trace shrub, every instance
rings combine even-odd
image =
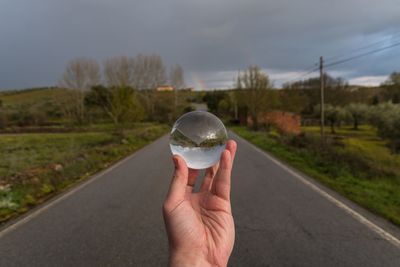
[[[1,111],[0,112],[0,129],[3,129],[7,127],[8,123],[8,118],[6,113]]]
[[[331,173],[335,174],[336,177],[340,176],[343,169],[357,176],[363,176],[359,178],[373,179],[373,178],[381,176],[394,176],[395,174],[385,171],[375,166],[371,166],[370,162],[360,154],[351,152],[347,150],[343,149],[344,145],[340,138],[331,137],[327,137],[324,145],[321,145],[320,139],[303,133],[303,134],[295,136],[280,136],[279,141],[297,150],[302,150],[310,152],[316,160],[317,159],[320,163],[321,167],[325,168]]]
[[[389,140],[389,146],[392,151],[396,153],[400,152],[400,104],[393,104],[389,102],[389,103],[380,104],[376,106],[371,110],[369,115],[371,123],[378,129],[378,135],[385,139]]]
[[[17,125],[21,127],[32,125],[33,118],[31,113],[30,113],[28,108],[24,106],[21,106],[17,108],[17,111],[13,112],[11,116],[12,117],[12,121]]]

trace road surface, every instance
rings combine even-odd
[[[46,205],[41,207],[0,232],[0,266],[135,266],[166,266],[168,258],[167,242],[161,212],[162,203],[167,190],[173,168],[170,159],[167,135],[146,147],[127,159]],[[356,209],[356,215],[351,216],[343,207],[325,197],[295,175],[240,138],[234,137],[238,142],[238,151],[232,179],[232,202],[236,228],[236,242],[229,266],[400,266],[400,248],[398,244],[398,230],[394,227],[358,208],[344,200],[347,204]],[[367,215],[368,220],[356,219],[359,213]],[[376,227],[375,223],[389,232]]]

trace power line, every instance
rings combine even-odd
[[[391,45],[384,47],[372,50],[358,55],[353,56],[340,60],[325,64],[325,68],[331,67],[337,65],[342,64],[346,62],[354,60],[368,55],[383,51],[397,46],[400,46],[400,42],[398,42]]]
[[[318,70],[320,68],[315,66],[318,64],[314,64],[313,66],[301,72],[302,74],[294,77],[296,78],[288,79],[283,80],[282,84],[287,83],[293,83],[293,82],[302,78],[309,75],[310,74]]]
[[[361,47],[350,50],[349,52],[357,52],[361,50],[363,50],[374,47],[375,46],[387,43],[387,42],[391,42],[396,41],[394,42],[400,41],[400,31],[393,33],[391,36],[377,42],[372,43]],[[344,57],[345,55],[341,54],[343,55],[330,56],[332,57],[325,58],[325,61],[329,61]]]
[[[363,57],[372,54],[386,50],[400,45],[400,41],[395,43],[384,47],[382,47],[369,51],[353,56],[325,64],[325,68],[331,67],[337,65]],[[307,76],[312,73],[319,70],[319,67],[314,67],[318,65],[316,63],[315,62],[314,66],[302,71],[302,74],[295,77],[295,78],[283,80],[282,84],[287,83],[293,83],[298,80],[302,78]],[[382,41],[377,42],[361,47],[360,48],[351,50],[352,51],[358,51],[367,49],[386,42],[391,41],[389,40],[380,40]],[[400,36],[400,32],[398,32],[393,35],[390,37],[392,41],[394,35],[396,40]],[[328,61],[334,59],[332,58],[337,58],[344,57],[344,55],[339,57],[338,56],[334,57],[331,57]]]

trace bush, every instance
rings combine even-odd
[[[117,133],[122,133],[128,124],[136,121],[140,121],[144,116],[144,109],[137,96],[137,92],[133,88],[126,86],[105,87],[100,85],[92,87],[90,92],[85,96],[85,103],[87,107],[94,107],[101,108],[106,115],[111,119],[114,124]]]
[[[22,127],[32,125],[33,118],[28,109],[24,106],[20,106],[11,116],[12,117],[12,121],[18,126]]]
[[[31,120],[31,125],[40,126],[44,125],[47,122],[48,118],[46,112],[42,110],[44,109],[35,108],[31,108],[29,111],[31,115],[32,121]]]
[[[7,115],[3,112],[0,111],[0,129],[5,129],[7,127],[8,123],[8,119]]]
[[[371,123],[378,129],[378,135],[383,138],[388,140],[390,149],[395,153],[400,153],[400,104],[393,104],[389,102],[389,103],[380,104],[376,106],[372,109],[369,115]]]
[[[371,166],[367,159],[363,157],[363,155],[358,153],[354,153],[344,149],[344,145],[340,138],[331,137],[327,137],[324,145],[321,145],[320,139],[303,133],[303,134],[295,136],[281,136],[277,139],[282,143],[298,150],[302,150],[310,152],[317,161],[319,161],[321,166],[337,177],[341,175],[342,171],[345,170],[361,178],[372,179],[381,176],[394,176],[395,174],[387,172],[376,166]]]
[[[188,105],[190,106],[186,106],[183,111],[185,113],[187,113],[195,110],[192,106]]]

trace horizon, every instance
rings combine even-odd
[[[181,64],[185,71],[186,83],[198,89],[225,88],[231,87],[238,70],[244,69],[249,65],[258,65],[266,72],[277,87],[289,80],[303,76],[323,55],[329,63],[400,43],[400,18],[397,11],[400,7],[400,2],[393,0],[383,0],[378,7],[371,1],[337,1],[333,4],[316,0],[286,1],[230,1],[224,0],[211,7],[208,1],[186,3],[178,0],[167,3],[157,0],[150,3],[134,3],[118,0],[113,2],[88,0],[84,1],[58,1],[42,0],[33,2],[25,1],[2,3],[1,14],[0,35],[4,41],[0,45],[0,90],[56,85],[68,62],[78,57],[84,56],[96,59],[100,63],[113,56],[157,53],[162,56],[166,65]],[[398,71],[399,51],[398,46],[326,69],[331,76],[345,78],[351,85],[378,86],[393,72]],[[310,16],[310,5],[314,13]]]

